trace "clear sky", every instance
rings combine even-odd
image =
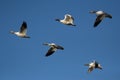
[[[119,71],[120,65],[120,28],[119,21],[120,15],[119,6],[120,0],[1,0],[0,3],[0,37],[1,35],[0,42],[0,80],[120,80],[120,69]],[[96,17],[97,16],[88,12],[92,10],[102,10],[112,15],[114,17],[111,19],[105,18],[95,29],[93,26]],[[23,21],[26,21],[28,26],[28,35],[32,38],[26,39],[20,38],[14,35],[10,34],[10,30],[18,31]],[[44,57],[49,47],[42,45],[45,42],[53,42],[60,45],[64,47],[65,50],[60,50],[56,52],[52,55],[48,57]],[[71,27],[60,23],[55,21],[56,18],[64,19],[63,18],[65,14],[70,14],[74,17],[75,21],[76,27]],[[93,60],[97,61],[103,66],[103,70],[97,69],[90,73],[87,72],[88,67],[83,65],[92,61]]]

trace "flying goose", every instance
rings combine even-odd
[[[97,16],[96,21],[95,19],[94,27],[98,27],[96,26],[105,18],[110,18],[111,20],[112,16],[111,15],[103,11],[90,11],[90,13],[95,13]]]
[[[62,23],[66,25],[76,26],[74,23],[74,18],[69,14],[65,14],[64,19],[62,20],[58,19],[54,19],[57,21]]]
[[[50,49],[48,51],[45,56],[47,57],[53,54],[56,50],[61,49],[59,50],[63,50],[65,49],[61,46],[57,45],[54,43],[46,43],[42,44],[45,45],[50,46]]]
[[[90,72],[94,69],[99,68],[97,69],[102,69],[101,65],[97,62],[95,60],[90,63],[88,64],[85,64],[85,66],[89,66],[88,72]]]
[[[24,20],[20,28],[20,31],[19,32],[9,31],[13,34],[14,34],[19,37],[24,38],[30,38],[30,37],[26,35],[27,31],[27,24]]]

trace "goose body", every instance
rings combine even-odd
[[[55,20],[66,25],[76,26],[74,23],[74,19],[70,14],[66,14],[64,17],[64,19],[60,20],[61,19],[57,19]]]
[[[30,38],[30,37],[26,35],[27,31],[27,23],[25,22],[23,22],[20,28],[20,31],[16,32],[12,31],[9,31],[13,34],[14,34],[19,37],[24,38]]]
[[[111,20],[112,16],[111,15],[103,11],[90,11],[90,13],[95,13],[97,17],[94,23],[94,27],[97,27],[100,22],[105,18],[110,18]]]
[[[51,55],[59,49],[59,50],[63,50],[65,49],[61,46],[57,45],[54,43],[46,43],[42,44],[45,45],[50,46],[50,48],[47,52],[45,56],[46,56],[46,57]]]
[[[90,72],[94,69],[99,68],[97,69],[102,69],[101,65],[97,62],[95,61],[92,62],[88,64],[86,64],[84,65],[90,67],[88,68],[88,72]]]

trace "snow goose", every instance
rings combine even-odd
[[[47,57],[53,54],[56,50],[61,49],[59,50],[63,50],[65,49],[61,46],[57,45],[54,43],[46,43],[42,44],[45,45],[50,46],[50,49],[48,51],[45,56]]]
[[[94,27],[98,27],[96,26],[105,18],[110,18],[111,20],[112,16],[111,15],[103,11],[90,11],[90,13],[95,13],[97,16],[96,21],[95,19]]]
[[[30,37],[26,35],[27,31],[27,24],[24,20],[20,28],[20,31],[19,32],[9,31],[13,34],[14,34],[19,37],[24,38],[30,38]]]
[[[74,18],[69,14],[65,14],[64,19],[63,20],[57,19],[55,20],[62,23],[66,25],[76,26],[74,23]]]
[[[88,72],[90,72],[94,69],[99,68],[97,69],[102,69],[101,65],[97,62],[95,60],[90,63],[88,64],[85,64],[85,66],[89,66]]]

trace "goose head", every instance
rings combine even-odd
[[[43,43],[43,45],[45,45],[52,46],[56,44],[54,43]]]
[[[93,13],[91,14],[98,12],[96,11],[91,11],[88,13]]]
[[[16,33],[14,31],[10,31],[11,35],[12,34]]]
[[[49,45],[49,43],[43,43],[43,45]]]
[[[54,20],[60,22],[60,19],[56,19]]]

